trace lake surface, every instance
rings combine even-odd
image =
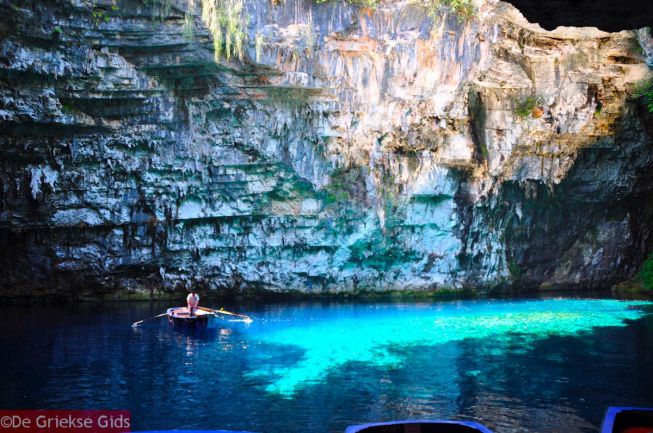
[[[632,405],[653,406],[653,303],[639,301],[547,299],[537,300],[382,303],[323,302],[251,305],[238,310],[254,317],[254,323],[228,322],[213,335],[191,335],[172,330],[164,317],[132,330],[131,322],[163,312],[168,305],[157,303],[111,303],[68,306],[3,306],[2,339],[0,408],[23,409],[131,409],[133,429],[241,429],[266,433],[285,432],[342,432],[347,425],[363,422],[415,418],[456,418],[480,421],[497,432],[596,432],[607,405]]]

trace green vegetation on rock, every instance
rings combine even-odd
[[[228,62],[232,57],[236,57],[242,61],[244,56],[244,45],[247,38],[246,29],[248,18],[244,10],[244,4],[243,0],[202,0],[202,19],[207,26],[213,38],[215,60],[218,62],[223,55]]]
[[[485,142],[484,141],[480,141],[479,144],[480,149],[483,160],[488,161],[489,159],[489,151]]]
[[[472,0],[418,0],[418,3],[425,7],[431,17],[436,17],[443,12],[451,12],[455,14],[459,22],[463,22],[471,20],[474,17],[476,10]]]
[[[143,0],[143,3],[147,6],[151,6],[152,10],[152,16],[155,21],[160,23],[164,21],[166,17],[170,14],[171,10],[171,0]],[[189,0],[189,4],[193,1]]]
[[[331,181],[326,187],[325,189],[335,201],[353,200],[353,192],[361,174],[359,168],[336,168],[330,176]]]
[[[348,2],[349,3],[355,5],[372,7],[373,8],[377,6],[379,2],[379,0],[347,0]],[[316,0],[316,3],[321,4],[329,2],[331,0]]]
[[[533,96],[529,96],[521,100],[516,100],[515,103],[514,113],[518,116],[524,118],[528,117],[532,115],[533,111],[538,105],[540,102],[540,98]]]
[[[202,20],[208,29],[213,39],[214,55],[217,63],[223,58],[228,61],[235,57],[242,61],[244,57],[244,47],[247,40],[247,33],[246,29],[249,19],[244,7],[244,0],[201,0],[202,9],[201,14]],[[183,34],[186,39],[192,40],[195,35],[195,0],[187,0],[187,5],[184,13]],[[145,5],[153,5],[153,17],[161,22],[170,12],[170,0],[143,0]],[[259,33],[256,37],[256,54],[258,60],[263,44],[263,38]]]
[[[419,260],[421,257],[419,253],[414,251],[408,251],[394,241],[391,236],[383,235],[380,229],[373,233],[370,237],[359,240],[349,246],[350,251],[349,264],[354,267],[361,266],[367,267],[381,271],[386,271],[394,267],[401,266],[409,262]]]
[[[645,261],[642,266],[640,273],[640,277],[641,277],[644,288],[648,290],[653,290],[653,254],[651,254]]]
[[[603,108],[603,105],[601,101],[598,101],[596,107],[594,115],[598,117],[601,113]]]
[[[223,58],[228,61],[235,57],[242,61],[244,57],[244,48],[248,37],[246,29],[250,18],[245,11],[243,0],[200,0],[202,7],[202,20],[211,34],[213,41],[215,59],[217,63]],[[457,15],[460,22],[472,19],[476,11],[472,0],[415,0],[416,3],[425,8],[430,16],[434,18],[444,12],[452,12]],[[195,34],[194,24],[195,12],[195,0],[187,0],[187,5],[184,16],[184,36],[188,39],[193,39]],[[171,0],[143,0],[144,5],[153,6],[153,17],[161,22],[170,12],[171,6]],[[309,21],[306,32],[306,45],[309,55],[311,55],[315,39],[314,29]],[[257,33],[255,40],[255,46],[256,62],[260,61],[262,50],[265,44],[262,34]],[[347,0],[349,4],[373,8],[378,6],[379,0]],[[93,20],[97,25],[101,22],[108,22],[109,18],[106,12],[94,9],[92,13]],[[325,3],[330,0],[316,0],[318,4]]]
[[[636,88],[634,95],[637,98],[641,98],[648,111],[653,114],[653,78],[643,82]]]
[[[184,17],[183,33],[185,38],[189,40],[193,40],[195,36],[194,22],[195,16],[195,4],[194,0],[188,0],[188,4],[185,12]]]
[[[476,10],[472,0],[414,0],[416,4],[424,7],[432,18],[438,17],[442,12],[453,12],[457,17],[459,22],[463,22],[471,20],[474,17]],[[375,8],[379,5],[379,0],[347,0],[347,2],[353,5]],[[315,0],[319,4],[326,3],[331,0]]]
[[[512,278],[517,279],[521,277],[523,273],[523,269],[515,262],[510,262],[508,266],[508,269]]]
[[[94,25],[97,26],[103,23],[107,23],[110,21],[110,17],[109,12],[114,12],[118,10],[118,6],[115,4],[110,5],[109,7],[101,6],[95,0],[91,2],[91,19]],[[55,30],[56,33],[56,27]]]

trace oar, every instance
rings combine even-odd
[[[167,315],[167,313],[163,313],[156,316],[141,320],[133,323],[132,326],[132,327],[136,327],[146,321],[147,321],[162,317]]]
[[[245,323],[250,323],[253,321],[249,316],[235,313],[227,311],[221,308],[220,310],[216,310],[204,307],[198,307],[198,309],[211,312],[215,314],[220,314],[233,316],[242,318],[243,319]]]

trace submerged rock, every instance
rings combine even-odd
[[[433,18],[412,2],[392,1],[371,9],[342,3],[289,0],[281,4],[258,0],[245,1],[247,39],[243,60],[214,62],[211,37],[195,10],[193,40],[184,35],[185,3],[121,1],[116,8],[104,3],[64,0],[54,3],[1,4],[0,81],[0,283],[3,295],[158,296],[192,285],[222,293],[300,291],[310,293],[510,287],[521,288],[601,288],[632,276],[651,247],[653,142],[651,117],[633,95],[634,85],[650,78],[650,33],[630,31],[608,33],[589,28],[559,28],[550,32],[526,21],[512,5],[492,1],[479,2],[474,19],[463,21],[446,9]]]

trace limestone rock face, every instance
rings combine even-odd
[[[653,121],[633,95],[635,84],[650,78],[651,38],[647,31],[607,33],[592,28],[546,30],[527,22],[513,6],[500,2],[480,0],[473,20],[463,21],[448,10],[433,18],[412,2],[388,1],[373,10],[338,2],[245,0],[246,34],[243,60],[215,61],[212,38],[201,19],[199,2],[189,15],[187,2],[120,0],[116,4],[75,0],[42,1],[0,2],[0,283],[3,295],[161,296],[192,285],[220,293],[267,291],[333,292],[511,287],[538,288],[604,288],[633,274],[652,245]],[[192,19],[195,36],[189,40],[183,27]]]

